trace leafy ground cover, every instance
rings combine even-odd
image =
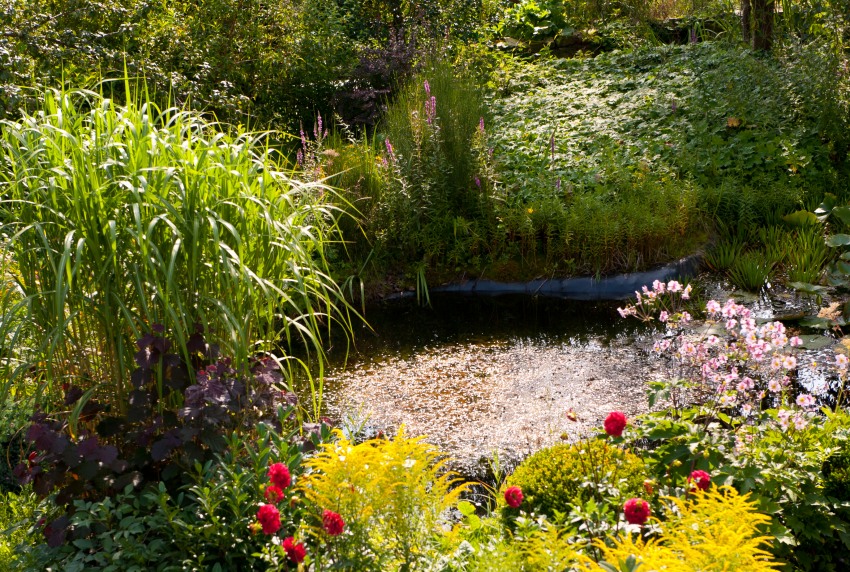
[[[355,259],[368,259],[382,274],[393,268],[412,277],[442,280],[471,274],[511,280],[544,275],[596,274],[641,269],[691,253],[717,238],[758,244],[760,228],[785,224],[782,217],[802,208],[814,209],[826,193],[847,194],[847,138],[836,126],[848,123],[847,82],[832,82],[837,63],[825,44],[813,43],[804,49],[789,48],[773,59],[727,42],[706,42],[606,53],[592,59],[520,58],[469,49],[459,61],[467,68],[451,68],[444,63],[424,67],[400,93],[375,135],[356,144],[336,136],[322,141],[316,162],[345,190],[361,216],[364,237],[353,236]],[[747,266],[733,271],[738,284],[756,289],[772,269]],[[778,243],[804,240],[789,229]]]

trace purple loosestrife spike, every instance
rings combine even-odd
[[[320,136],[322,132],[322,118],[320,113],[318,113],[317,126],[317,131],[316,138],[318,139]]]
[[[431,92],[429,83],[426,79],[424,82],[424,87],[426,94],[426,95],[429,99],[431,96]]]
[[[297,150],[296,160],[296,164],[297,166],[301,166],[303,161],[303,154],[301,150]]]
[[[475,177],[475,182],[476,186],[480,189],[481,187],[481,182],[479,177]]]
[[[478,125],[479,132],[483,135],[485,132],[485,125],[484,118],[480,116],[479,123],[479,127]]]

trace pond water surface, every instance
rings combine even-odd
[[[337,365],[326,374],[324,399],[328,412],[346,427],[371,433],[382,432],[393,433],[403,423],[409,434],[422,435],[451,456],[453,467],[467,476],[485,478],[496,454],[502,467],[510,467],[531,452],[562,439],[571,440],[600,429],[603,418],[614,409],[632,415],[646,410],[645,381],[654,375],[656,367],[643,350],[650,330],[635,320],[622,320],[616,312],[617,303],[585,302],[523,296],[480,297],[437,295],[431,297],[432,308],[419,308],[411,300],[398,300],[366,309],[366,317],[373,330],[362,325],[355,334],[356,346],[343,366],[343,355],[331,356]]]

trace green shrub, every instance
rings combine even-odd
[[[0,492],[0,570],[6,571],[15,569],[20,551],[19,545],[33,542],[28,533],[28,528],[32,525],[32,521],[38,502],[31,490],[16,493],[10,492]]]
[[[630,452],[617,448],[606,441],[593,439],[570,445],[560,444],[534,453],[520,464],[506,482],[506,486],[519,486],[525,496],[524,506],[555,518],[558,513],[567,515],[574,505],[582,505],[591,499],[597,502],[610,501],[618,510],[626,499],[644,494],[643,484],[647,476],[647,472],[641,459]]]
[[[823,465],[822,471],[824,479],[824,493],[828,496],[832,497],[841,501],[850,501],[850,450],[847,442],[843,442],[840,450],[834,453],[827,458]]]

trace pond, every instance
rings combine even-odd
[[[443,294],[431,296],[432,308],[420,308],[411,300],[396,300],[368,308],[366,315],[372,330],[364,325],[355,332],[356,348],[348,355],[330,355],[335,365],[326,375],[324,399],[327,411],[351,431],[392,433],[403,423],[411,434],[421,435],[450,455],[452,467],[468,477],[486,478],[496,457],[501,468],[509,468],[531,452],[562,439],[571,440],[599,429],[606,414],[618,409],[630,416],[646,410],[645,381],[653,376],[658,365],[647,358],[644,350],[651,329],[634,320],[621,320],[616,311],[617,303],[576,301],[526,296],[481,297]]]

